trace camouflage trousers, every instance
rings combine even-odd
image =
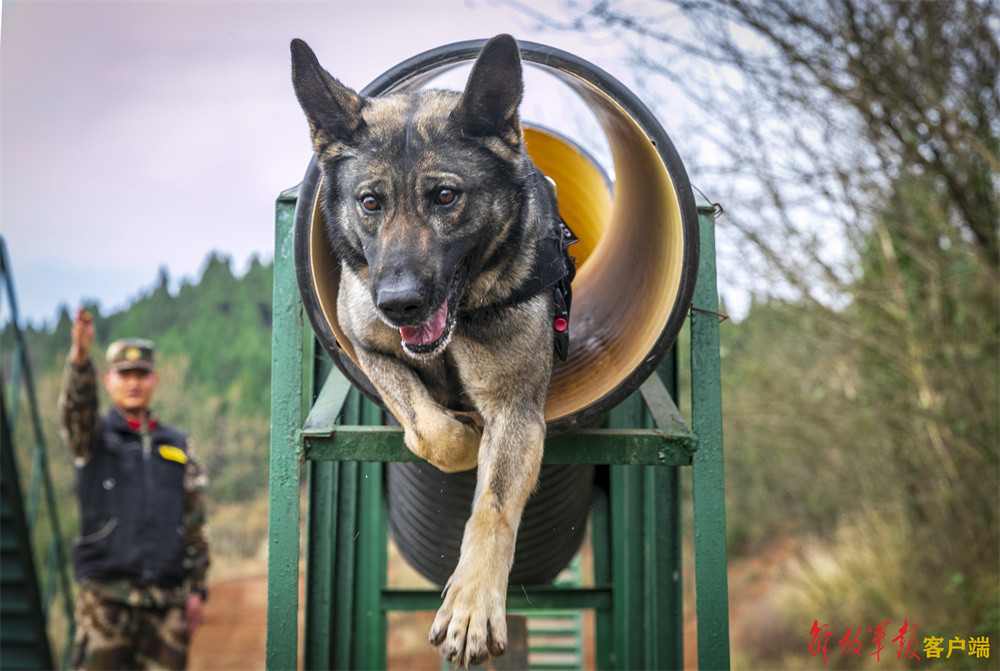
[[[104,599],[87,589],[81,589],[77,599],[75,611],[76,627],[73,655],[73,669],[185,669],[187,661],[188,634],[185,622],[185,609],[182,604],[163,608],[141,607]]]

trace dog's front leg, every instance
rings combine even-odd
[[[459,562],[444,591],[444,601],[437,614],[429,636],[432,643],[439,646],[443,657],[462,666],[481,663],[489,657],[503,654],[507,646],[505,605],[509,573],[513,562],[516,536],[525,504],[537,480],[542,457],[545,432],[544,418],[539,415],[530,421],[524,419],[485,417],[485,428],[480,448],[477,488],[470,517],[465,526]]]
[[[435,402],[415,372],[397,358],[376,351],[359,348],[358,353],[361,364],[387,406],[404,430],[404,442],[411,451],[446,472],[469,470],[477,465],[477,456],[480,440],[480,430],[470,418],[457,416]]]
[[[489,349],[482,349],[466,359],[459,353],[460,369],[465,384],[485,422],[479,452],[477,485],[471,514],[465,526],[459,561],[445,588],[442,605],[430,630],[429,639],[446,659],[464,666],[483,662],[489,657],[503,654],[508,646],[505,607],[509,573],[513,562],[516,536],[525,505],[537,481],[543,454],[545,433],[544,404],[550,373],[550,362],[533,355],[522,359],[512,352],[496,360],[498,365],[482,365]],[[526,348],[528,352],[547,352],[534,347],[552,347],[543,329],[535,346]],[[461,358],[474,365],[461,366]]]

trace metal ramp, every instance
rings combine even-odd
[[[579,610],[537,610],[525,612],[528,616],[528,656],[530,669],[547,671],[580,670],[584,669],[584,622],[583,612]],[[572,588],[581,586],[581,555],[577,554],[554,582],[554,586]]]
[[[45,623],[40,594],[33,561],[32,546],[23,504],[3,394],[0,389],[0,443],[2,465],[0,481],[0,669],[54,669]]]
[[[30,361],[18,319],[17,305],[5,239],[0,236],[0,297],[6,296],[14,341],[9,379],[4,375],[0,382],[0,485],[0,669],[57,669],[47,629],[49,606],[60,593],[68,625],[62,667],[68,667],[74,628],[71,585],[61,535],[53,487],[48,467],[46,448],[36,399]],[[22,486],[16,455],[17,423],[22,392],[27,400],[34,442],[31,457],[30,483],[26,492]],[[41,539],[47,546],[37,555],[35,545],[40,541],[33,533],[43,495],[50,537]],[[43,592],[35,562],[36,556],[46,559],[46,584]]]

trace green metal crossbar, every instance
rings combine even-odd
[[[677,668],[683,667],[683,624],[681,572],[679,466],[691,467],[693,485],[699,669],[730,668],[720,379],[713,209],[705,203],[698,208],[701,231],[701,258],[691,317],[692,428],[688,430],[676,405],[678,364],[676,347],[635,395],[611,410],[603,427],[546,439],[544,463],[600,463],[607,473],[605,486],[595,487],[591,518],[594,558],[594,587],[512,587],[508,595],[509,610],[594,610],[596,623],[596,661],[598,669]],[[299,658],[298,605],[300,571],[305,569],[305,620],[302,651],[304,668],[385,668],[386,612],[437,609],[441,597],[437,590],[389,589],[386,584],[387,531],[382,496],[382,462],[419,460],[405,449],[400,428],[383,426],[384,412],[365,398],[321,355],[306,328],[297,289],[293,256],[293,218],[298,189],[290,189],[277,200],[274,281],[267,653],[268,669],[295,669]],[[305,566],[300,555],[300,486],[304,473],[309,490]]]
[[[6,294],[10,316],[9,323],[14,339],[10,378],[0,386],[4,462],[4,490],[22,501],[5,500],[3,559],[0,580],[3,584],[4,598],[0,608],[4,631],[0,631],[0,668],[30,668],[29,656],[39,660],[41,668],[52,668],[53,660],[45,624],[52,604],[59,596],[67,623],[66,640],[62,658],[62,666],[68,669],[75,627],[72,588],[68,570],[68,556],[63,545],[54,487],[49,469],[47,451],[27,346],[19,322],[18,308],[6,242],[0,236],[0,295]],[[30,485],[26,494],[20,486],[14,447],[22,390],[27,400],[34,439]],[[40,590],[32,547],[38,542],[47,542],[44,559],[45,589]],[[35,529],[43,496],[49,525],[47,538],[38,538]],[[20,609],[17,595],[23,592],[31,605],[25,610]],[[34,634],[18,634],[28,622],[34,622]],[[8,533],[16,537],[16,543],[7,541]],[[19,564],[22,569],[10,571]]]

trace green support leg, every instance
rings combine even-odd
[[[387,555],[386,551],[387,533],[382,508],[383,465],[379,463],[361,463],[360,480],[359,534],[357,540],[358,562],[359,571],[357,588],[359,605],[356,614],[356,640],[355,668],[376,670],[386,668],[386,617],[382,602],[382,592],[386,585]]]
[[[308,501],[307,524],[306,570],[308,588],[305,595],[304,669],[331,669],[332,645],[316,642],[328,641],[333,625],[334,592],[336,584],[332,560],[337,554],[338,509],[337,504],[338,481],[340,476],[340,464],[336,462],[308,462]]]
[[[649,669],[679,669],[683,667],[683,600],[679,466],[646,466],[644,474],[644,534],[646,541],[645,565],[647,638],[647,663]],[[677,400],[677,349],[675,345],[659,368],[658,373],[673,398]]]
[[[304,596],[305,623],[303,652],[305,669],[329,669],[332,647],[329,643],[329,634],[332,628],[335,580],[331,558],[336,555],[337,509],[337,497],[340,466],[337,462],[311,462],[306,462],[308,488],[306,529],[305,570],[307,589]],[[326,356],[316,356],[315,340],[310,339],[307,351],[312,355],[310,407],[316,404],[319,391],[314,381],[327,379],[333,364]],[[341,405],[347,393],[345,388],[339,397]],[[316,645],[315,641],[323,641],[327,644]]]
[[[676,466],[611,466],[610,471],[611,500],[610,504],[614,608],[612,619],[614,652],[610,668],[677,669],[683,666],[683,633],[679,501],[679,480]],[[640,394],[635,394],[610,412],[608,424],[612,428],[652,428],[653,422]],[[672,396],[676,397],[676,350],[672,350],[658,372]]]
[[[593,553],[594,585],[611,585],[613,578],[611,563],[611,546],[608,482],[602,482],[602,475],[607,476],[609,468],[600,466],[597,470],[598,482],[593,491],[591,513],[591,541]],[[597,669],[604,670],[613,668],[614,630],[613,609],[595,609],[595,661]]]
[[[358,574],[357,578],[358,606],[355,616],[355,669],[384,669],[386,664],[386,617],[382,602],[382,593],[386,586],[387,558],[387,531],[383,507],[383,464],[368,462],[360,464],[358,530],[356,543]],[[384,420],[383,413],[379,407],[367,399],[362,399],[359,425],[382,425]]]
[[[696,596],[698,619],[698,668],[703,669],[728,669],[730,665],[726,540],[721,397],[721,370],[719,350],[719,325],[715,259],[715,236],[713,208],[701,206],[699,212],[701,235],[701,259],[691,314],[692,427],[699,440],[692,467],[695,545]]]
[[[614,649],[613,668],[620,669],[648,668],[645,657],[644,622],[646,593],[644,583],[644,547],[637,534],[643,518],[643,466],[610,466],[610,500],[614,612],[613,619],[613,631]],[[640,396],[636,392],[609,413],[608,428],[642,427],[644,422],[644,410]]]
[[[301,308],[294,275],[293,250],[293,221],[296,191],[287,191],[279,197],[276,207],[276,234],[275,245],[271,384],[276,393],[272,393],[269,484],[268,581],[266,664],[269,669],[297,669],[298,633],[297,625],[299,561],[299,466],[301,454],[300,430],[302,419],[302,399],[300,393],[282,391],[303,389],[303,330]]]
[[[354,549],[358,533],[359,502],[358,487],[360,466],[359,462],[340,462],[339,467],[340,476],[337,488],[337,542],[335,554],[327,560],[333,571],[335,588],[333,624],[328,635],[329,639],[320,638],[312,642],[310,646],[331,646],[329,669],[350,669],[355,667],[353,656],[353,645],[357,592],[357,556]],[[346,425],[360,424],[360,394],[353,388],[347,396],[341,422]]]
[[[355,667],[352,661],[352,646],[354,615],[356,607],[356,555],[353,548],[357,534],[358,503],[357,490],[359,464],[355,462],[342,462],[339,466],[340,474],[338,490],[337,550],[328,560],[334,572],[335,595],[332,626],[328,634],[329,640],[319,639],[312,642],[313,646],[326,644],[331,646],[329,669],[350,669]]]

